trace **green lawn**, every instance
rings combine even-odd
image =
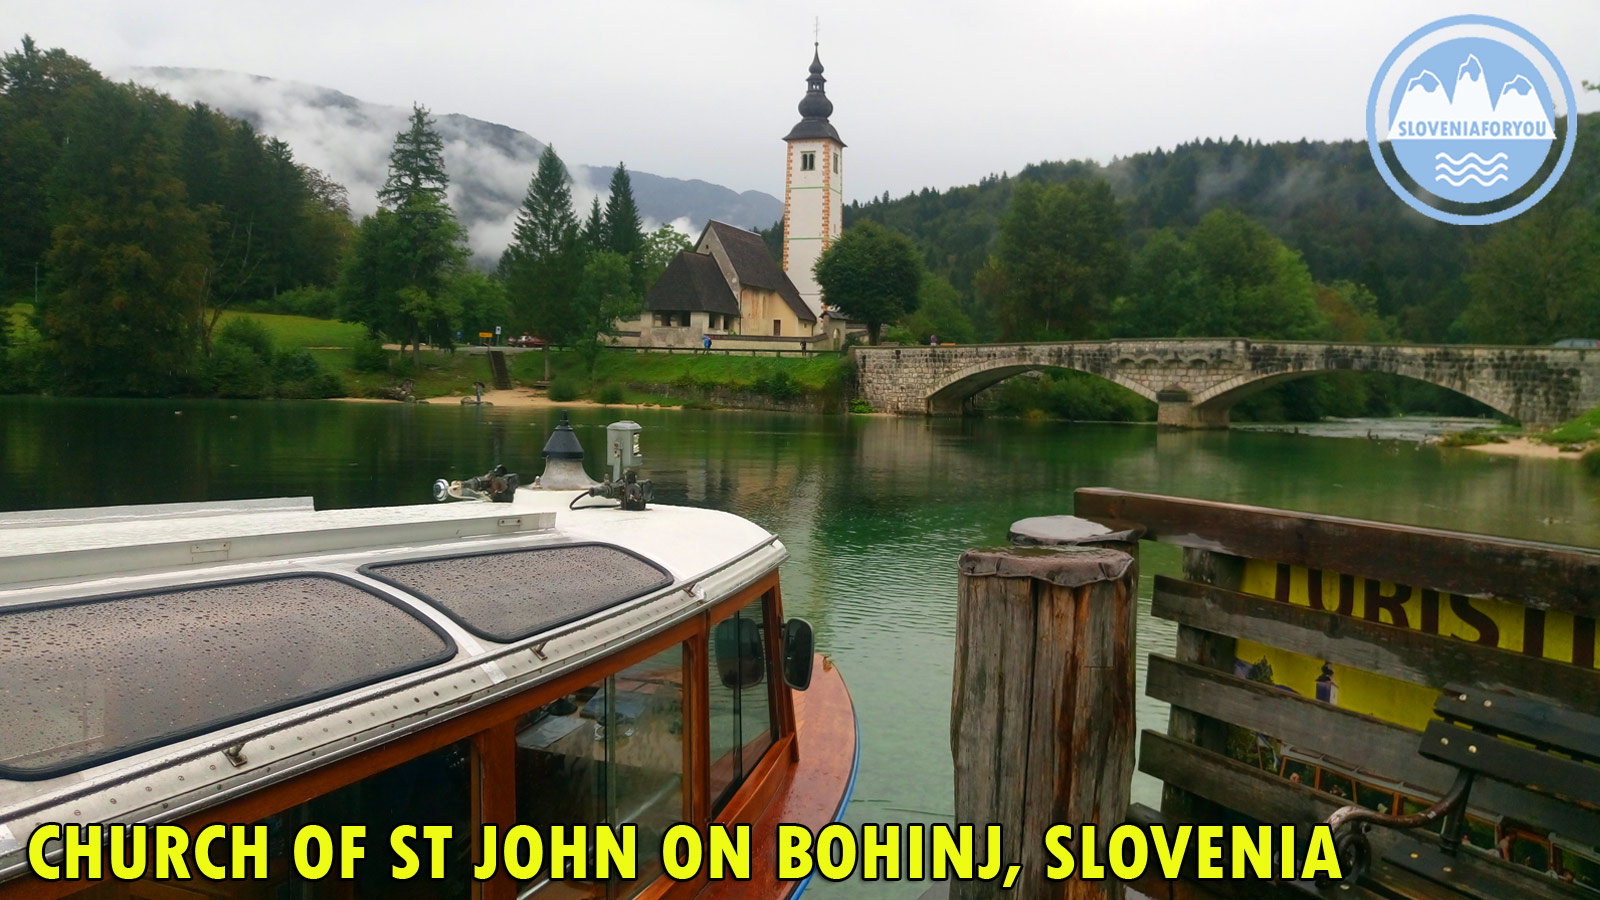
[[[1539,436],[1543,442],[1553,444],[1579,444],[1591,442],[1600,439],[1600,407],[1597,407]]]
[[[280,349],[354,348],[367,333],[363,325],[300,316],[229,311],[224,312],[218,326],[219,331],[231,318],[246,317],[257,320],[271,333],[276,347]]]
[[[779,399],[791,399],[810,394],[838,394],[849,380],[850,364],[831,354],[812,357],[759,357],[732,355],[681,353],[637,353],[624,350],[607,350],[601,354],[592,374],[585,370],[577,353],[557,349],[551,358],[554,378],[573,382],[585,396],[591,396],[604,385],[621,385],[629,402],[693,401],[703,390],[718,389],[764,393]],[[514,355],[510,361],[514,380],[530,383],[543,379],[543,353],[527,352]],[[661,388],[671,388],[671,396],[661,397]]]

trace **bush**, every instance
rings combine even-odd
[[[245,316],[237,316],[229,319],[219,330],[214,341],[214,347],[225,343],[244,347],[255,353],[264,364],[273,359],[273,340],[270,331],[257,319]]]
[[[389,371],[391,367],[392,354],[384,348],[382,341],[376,337],[369,337],[359,342],[352,351],[351,366],[354,371],[365,373],[375,373]]]
[[[849,403],[849,412],[853,414],[869,414],[875,411],[871,404],[867,401],[859,397],[857,398],[852,398]]]
[[[615,405],[625,402],[625,396],[622,386],[615,384],[605,384],[598,389],[595,396],[596,401],[605,405]]]
[[[801,388],[786,371],[779,370],[768,375],[758,378],[754,385],[756,392],[775,400],[784,401],[794,400],[801,395]]]
[[[275,300],[274,304],[281,312],[321,319],[329,319],[335,316],[337,301],[336,294],[331,288],[309,287],[298,288],[280,293]]]
[[[218,340],[201,370],[199,388],[205,394],[227,398],[259,398],[269,395],[272,389],[272,370],[251,347],[242,342]]]
[[[547,395],[550,400],[556,402],[568,402],[578,399],[579,391],[575,382],[563,377],[556,377],[550,384]]]
[[[286,399],[317,399],[342,396],[344,392],[343,384],[338,377],[326,371],[307,350],[297,349],[279,354],[274,360],[272,368],[272,378],[275,396]]]
[[[1584,468],[1590,476],[1600,477],[1600,447],[1596,447],[1586,451],[1581,458],[1581,462]]]
[[[0,371],[0,393],[22,393],[43,391],[49,382],[48,372],[51,360],[47,345],[40,333],[29,324],[23,323],[17,325],[9,334],[5,350],[4,367]],[[5,326],[4,312],[0,309],[0,329]]]

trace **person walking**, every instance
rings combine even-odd
[[[702,337],[703,350],[709,354],[712,344],[712,339],[710,333],[705,333]]]

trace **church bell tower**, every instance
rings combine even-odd
[[[842,154],[845,144],[829,121],[833,106],[826,93],[819,48],[814,45],[814,57],[807,80],[807,91],[797,107],[803,119],[784,137],[787,147],[783,256],[783,269],[814,313],[822,313],[821,291],[811,270],[818,259],[842,231]]]

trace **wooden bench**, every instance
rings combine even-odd
[[[1138,823],[1319,823],[1344,808],[1336,834],[1342,854],[1364,854],[1363,872],[1339,885],[1142,881],[1136,887],[1152,897],[1207,896],[1261,897],[1277,889],[1330,897],[1600,899],[1600,671],[1596,670],[1596,619],[1600,617],[1600,551],[1335,517],[1101,489],[1076,491],[1076,515],[1121,533],[1180,548],[1183,577],[1155,576],[1150,614],[1176,624],[1176,653],[1149,656],[1145,692],[1172,707],[1167,729],[1140,734],[1138,769],[1164,782],[1160,809],[1134,805],[1127,818]],[[1457,804],[1423,815],[1438,799],[1455,793]],[[1158,551],[1145,551],[1147,572]]]

